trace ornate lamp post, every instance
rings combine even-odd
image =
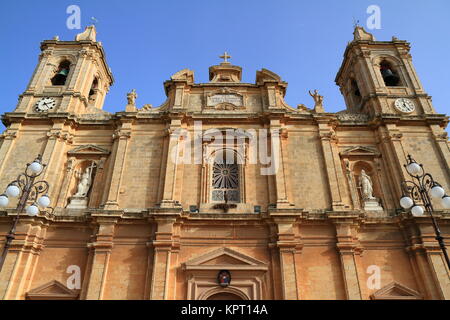
[[[409,154],[407,157],[407,163],[404,167],[413,180],[402,181],[403,194],[400,200],[400,206],[406,210],[411,209],[412,216],[421,216],[424,212],[424,208],[415,202],[422,202],[427,212],[431,217],[436,236],[435,239],[437,240],[442,251],[449,269],[450,269],[450,261],[442,235],[436,220],[433,214],[434,209],[432,205],[431,198],[440,199],[444,208],[449,209],[450,207],[450,196],[447,195],[439,183],[434,180],[431,174],[425,172],[422,164],[418,164]]]
[[[17,179],[11,182],[7,187],[5,192],[0,197],[0,207],[6,207],[9,202],[9,198],[13,198],[20,197],[17,206],[17,215],[15,216],[12,228],[6,236],[6,240],[4,246],[0,259],[0,270],[1,272],[7,253],[12,241],[15,237],[15,233],[19,218],[20,213],[26,208],[26,213],[31,216],[36,216],[39,212],[39,207],[45,208],[49,206],[50,202],[50,199],[47,194],[49,187],[49,183],[43,180],[36,181],[36,178],[40,176],[43,172],[43,170],[46,165],[41,163],[42,158],[40,154],[32,163],[28,163],[24,172],[19,175]],[[31,205],[25,206],[31,200]]]

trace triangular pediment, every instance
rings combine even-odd
[[[379,157],[380,153],[375,149],[369,147],[363,146],[354,146],[356,147],[351,147],[340,153],[341,157],[358,156],[364,156]]]
[[[103,148],[96,145],[90,144],[86,144],[88,145],[82,145],[75,148],[69,151],[68,152],[69,155],[107,155],[111,152],[108,150]]]
[[[198,257],[192,259],[188,261],[184,264],[184,269],[242,269],[267,270],[267,264],[261,261],[249,256],[234,250],[227,248],[220,248],[202,255]]]
[[[78,293],[75,291],[68,288],[57,280],[52,281],[47,283],[29,291],[26,295],[28,299],[37,300],[45,300],[49,299],[62,300],[73,300],[78,298]]]
[[[371,299],[378,300],[419,300],[423,299],[422,295],[418,292],[414,290],[396,282],[392,282],[375,292],[371,295]]]

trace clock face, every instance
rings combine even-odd
[[[405,98],[400,98],[396,100],[394,104],[397,110],[398,110],[403,113],[410,113],[414,111],[415,110],[415,106],[413,102],[413,101],[410,100]]]
[[[38,112],[46,112],[49,110],[55,109],[54,108],[56,104],[55,100],[52,98],[45,97],[47,98],[43,98],[37,102],[35,106],[35,110]]]

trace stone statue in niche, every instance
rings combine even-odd
[[[366,170],[361,170],[359,178],[359,187],[361,191],[361,194],[363,203],[363,207],[365,211],[382,211],[383,209],[380,205],[378,199],[373,196],[373,183],[371,177],[364,171]]]
[[[69,203],[67,208],[78,209],[83,209],[87,208],[88,202],[88,194],[93,182],[93,172],[95,168],[95,163],[93,162],[83,170],[79,170],[75,171],[75,176],[78,180],[77,189],[76,193],[69,199]]]
[[[92,178],[93,164],[93,162],[89,168],[88,166],[82,174],[80,171],[76,171],[76,175],[79,180],[79,181],[76,194],[73,196],[80,197],[86,197],[92,183]]]
[[[365,200],[370,200],[375,199],[373,196],[373,184],[371,178],[366,174],[365,170],[361,170],[360,176],[359,179],[359,186],[361,189],[361,193],[364,201]]]

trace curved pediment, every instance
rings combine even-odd
[[[171,76],[171,80],[183,80],[188,82],[189,83],[194,83],[194,73],[192,70],[186,69],[184,69],[177,72]]]
[[[277,74],[267,69],[263,68],[262,69],[257,71],[256,74],[256,82],[257,84],[261,84],[268,81],[275,81],[277,82],[282,81],[280,76]]]

